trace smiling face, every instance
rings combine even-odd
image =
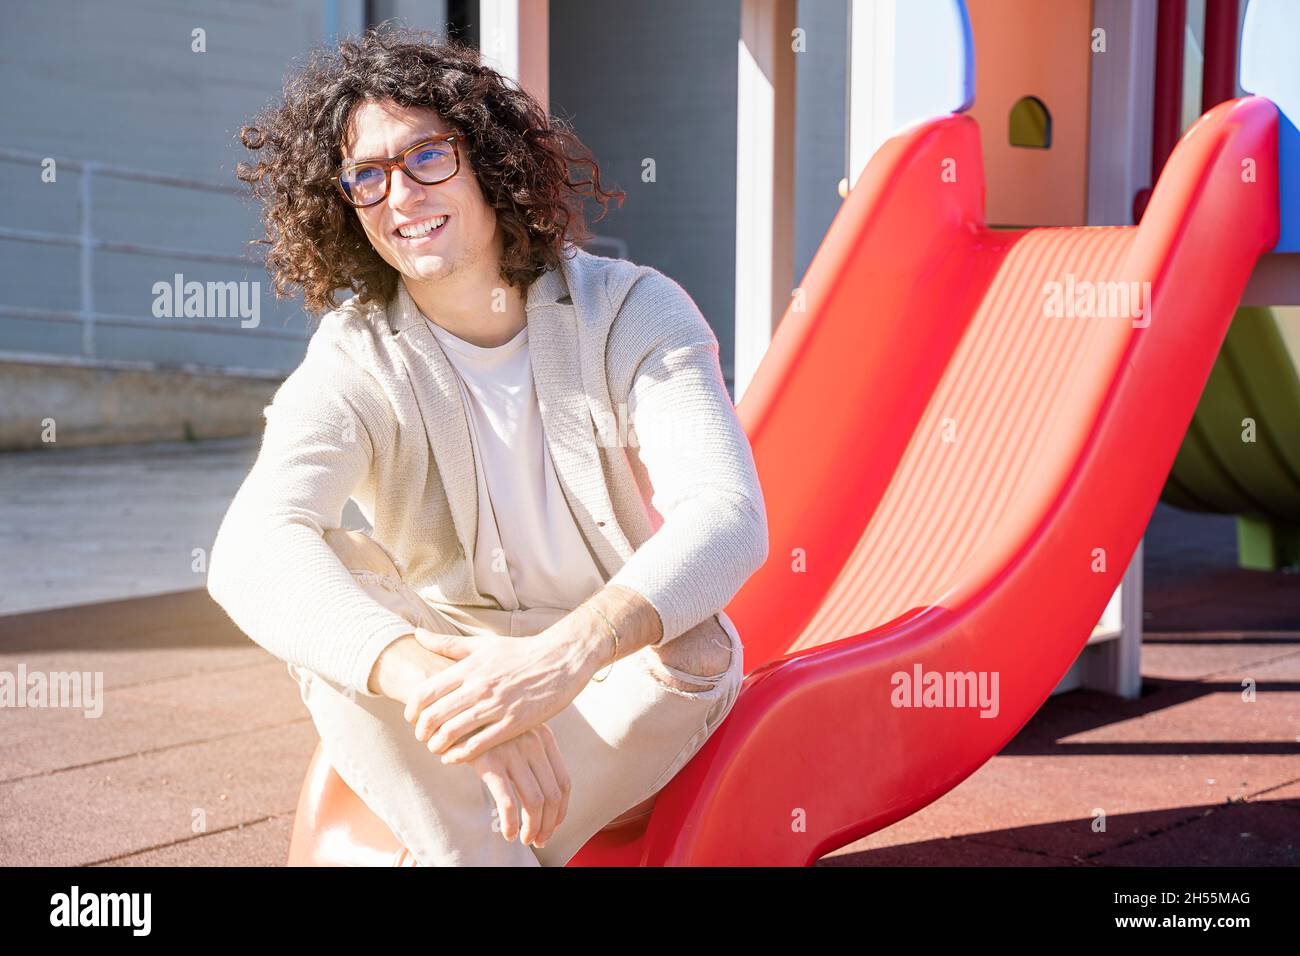
[[[377,254],[409,281],[437,285],[452,275],[495,274],[500,257],[495,211],[485,200],[470,163],[463,139],[455,143],[459,154],[459,170],[448,180],[424,186],[396,167],[391,171],[388,197],[373,206],[353,209]],[[353,111],[344,145],[344,163],[389,158],[432,136],[454,131],[435,110],[423,107],[405,107],[390,101],[366,100]]]

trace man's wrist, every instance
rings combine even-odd
[[[593,603],[589,602],[581,605],[594,623],[594,630],[590,632],[593,637],[593,646],[589,656],[598,674],[614,663],[621,655],[620,640],[617,630],[607,615]]]
[[[662,625],[657,611],[652,604],[637,592],[619,585],[609,585],[579,605],[589,625],[585,632],[584,655],[592,672],[598,672],[613,662],[657,641],[662,634]]]
[[[393,641],[381,652],[372,669],[368,685],[371,692],[405,703],[415,686],[432,674],[448,666],[453,662],[423,647],[413,632]]]

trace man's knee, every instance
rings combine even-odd
[[[349,570],[367,570],[400,578],[400,573],[389,556],[380,545],[364,532],[344,529],[331,529],[325,531],[323,537],[326,542]]]
[[[712,689],[731,667],[733,650],[730,636],[713,615],[700,624],[660,647],[652,648],[657,656],[657,662],[685,674],[698,676],[707,681],[687,683],[683,678],[656,667],[656,660],[652,659],[647,665],[653,677],[668,686],[689,692],[702,692]]]

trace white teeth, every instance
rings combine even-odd
[[[439,227],[446,221],[447,216],[442,216],[421,223],[399,227],[399,233],[406,238],[418,238]]]

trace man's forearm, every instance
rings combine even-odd
[[[654,606],[638,592],[620,585],[607,585],[574,610],[585,623],[581,641],[583,652],[596,670],[659,640],[663,634],[662,623]],[[378,657],[372,670],[368,686],[370,691],[405,703],[414,687],[425,678],[455,662],[423,647],[412,633],[392,642]],[[618,634],[618,653],[615,659],[613,636],[598,612],[602,613]]]
[[[607,585],[578,606],[577,610],[590,620],[592,627],[587,644],[588,652],[600,668],[656,642],[663,636],[662,622],[654,606],[638,592],[621,585]],[[600,614],[614,627],[618,634],[617,658],[614,654],[614,639]]]
[[[376,660],[369,679],[368,688],[372,693],[380,694],[405,704],[416,685],[425,678],[451,665],[455,661],[424,648],[413,633],[404,636],[388,645]]]

